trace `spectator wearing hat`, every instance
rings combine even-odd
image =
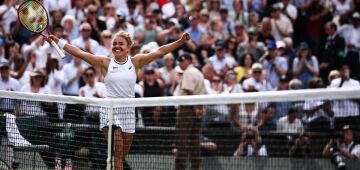
[[[200,146],[200,128],[201,118],[203,114],[203,106],[180,106],[178,112],[176,122],[176,132],[175,136],[176,142],[175,146],[177,150],[175,165],[176,169],[185,169],[187,159],[190,154],[190,159],[192,169],[201,169]],[[202,95],[206,93],[205,88],[204,82],[204,78],[203,74],[192,65],[192,56],[185,53],[179,57],[180,67],[184,72],[183,78],[180,85],[180,94],[184,96],[193,95]]]
[[[135,31],[135,27],[130,23],[128,22],[126,13],[123,10],[119,9],[116,12],[115,21],[113,25],[114,26],[110,26],[109,30],[111,30],[111,32],[117,32],[122,30],[123,31],[129,32],[131,36],[134,36]]]
[[[296,58],[295,58],[292,66],[293,70],[293,76],[297,78],[303,82],[303,87],[301,88],[307,88],[307,86],[310,80],[314,77],[318,75],[319,71],[319,66],[317,58],[311,54],[308,44],[305,42],[301,42],[303,43],[300,43],[298,54]]]
[[[236,62],[235,59],[225,54],[225,45],[223,41],[217,41],[215,47],[215,55],[214,55],[209,58],[209,60],[214,66],[215,71],[220,75],[226,75],[224,74],[228,71],[226,70],[232,69],[236,66]]]
[[[286,37],[291,37],[293,32],[293,27],[292,23],[289,18],[285,16],[282,12],[283,8],[284,7],[282,3],[276,3],[272,5],[271,20],[271,31],[272,37],[273,35],[276,41],[277,41],[281,40]]]
[[[329,143],[324,147],[323,151],[323,155],[328,157],[332,156],[330,148],[333,147],[338,147],[336,148],[340,151],[341,155],[348,159],[352,160],[356,160],[360,159],[360,145],[354,142],[354,132],[351,126],[349,125],[344,125],[342,129],[342,140],[341,144],[339,139],[330,139]]]
[[[261,56],[262,56],[266,49],[264,43],[258,40],[258,32],[256,28],[252,27],[250,27],[247,32],[249,39],[247,42],[244,42],[238,45],[237,50],[237,56],[239,57],[243,56],[247,53],[251,54],[251,56],[253,56],[255,61],[258,61]],[[238,57],[238,61],[240,61],[239,59]]]
[[[63,33],[66,38],[69,42],[80,36],[79,31],[75,28],[79,28],[76,25],[76,21],[74,16],[70,15],[65,15],[62,19],[60,24],[64,29],[63,28]]]
[[[10,66],[8,62],[6,61],[0,61],[0,76],[1,74],[0,81],[0,90],[11,91],[19,91],[21,87],[19,81],[14,78],[13,79],[10,75]]]
[[[266,81],[264,73],[263,66],[259,63],[254,63],[251,68],[251,75],[253,75],[249,78],[244,80],[242,84],[243,88],[244,89],[248,89],[249,87],[253,87],[258,91],[268,91],[272,90],[272,88],[270,84]]]
[[[278,56],[278,54],[276,44],[275,42],[271,42],[267,44],[267,52],[265,52],[263,56],[259,59],[259,62],[262,63],[263,66],[266,71],[267,75],[267,79],[268,81],[271,85],[272,89],[277,87],[278,85],[279,80],[281,76],[286,74],[288,67],[288,65],[286,59],[282,57]]]
[[[330,71],[331,70],[336,69],[340,69],[341,65],[345,62],[343,60],[345,56],[345,42],[343,38],[336,33],[337,31],[337,26],[336,24],[332,22],[328,22],[325,26],[325,33],[327,34],[327,38],[324,47],[320,56],[320,66],[319,64],[320,70],[320,76],[325,80]]]
[[[327,78],[328,82],[327,87],[330,87],[330,85],[334,79],[340,78],[340,76],[341,76],[339,71],[337,70],[331,70]]]
[[[77,47],[82,49],[87,52],[92,53],[94,54],[97,50],[99,47],[99,41],[94,39],[91,37],[92,27],[89,23],[85,22],[79,26],[80,33],[80,37],[77,38],[72,41],[71,40],[71,44]]]

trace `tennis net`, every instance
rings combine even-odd
[[[124,131],[132,131],[135,124],[136,132],[128,155],[124,164],[124,169],[175,169],[195,167],[198,165],[204,169],[270,169],[330,169],[343,164],[349,169],[359,169],[360,164],[339,154],[342,163],[336,160],[336,149],[323,153],[324,147],[332,139],[343,142],[342,129],[349,126],[354,131],[354,142],[360,138],[356,134],[360,129],[359,105],[360,89],[343,89],[322,89],[211,95],[146,98],[120,99],[105,99],[47,95],[41,94],[0,91],[0,109],[1,159],[11,165],[16,166],[20,169],[103,169],[113,165],[113,145],[110,134],[106,140],[100,129],[102,122],[111,129],[113,124],[120,125]],[[131,112],[135,109],[135,117],[118,115]],[[352,155],[360,154],[356,146]],[[120,119],[130,119],[124,122]]]

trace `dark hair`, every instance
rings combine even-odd
[[[247,55],[249,55],[252,61],[251,66],[255,61],[255,59],[251,53],[246,53],[240,56],[240,61],[239,65],[241,66],[245,66],[245,59]]]
[[[297,109],[293,107],[290,107],[288,110],[288,116],[289,114],[298,113]]]
[[[337,25],[335,23],[331,22],[330,21],[329,25],[332,30],[337,31]]]
[[[84,74],[85,73],[89,70],[92,70],[95,75],[96,71],[94,67],[92,66],[89,67],[84,70]]]

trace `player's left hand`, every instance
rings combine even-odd
[[[191,35],[187,32],[184,32],[181,37],[181,40],[184,42],[186,42],[191,39],[190,36]]]

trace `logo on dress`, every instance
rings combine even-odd
[[[131,67],[130,65],[129,70],[131,70],[132,66]]]
[[[113,70],[117,70],[119,68],[117,67],[113,67]]]

